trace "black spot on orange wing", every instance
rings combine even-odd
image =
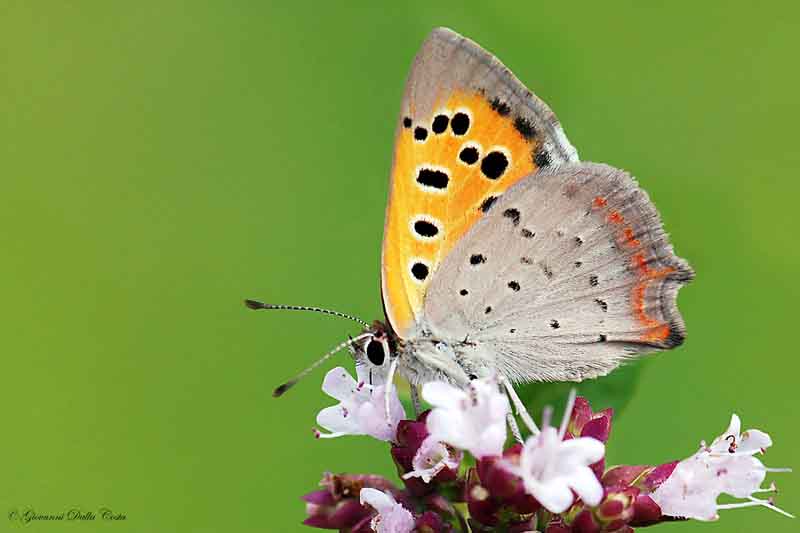
[[[417,178],[417,182],[423,185],[443,190],[448,186],[449,178],[446,173],[439,170],[425,168],[419,170]]]
[[[427,137],[428,133],[426,128],[417,126],[414,130],[414,138],[419,141],[424,141]]]
[[[428,266],[420,262],[416,262],[411,269],[412,274],[417,280],[422,281],[427,278],[428,274],[429,274],[429,270]]]
[[[439,230],[437,226],[430,222],[423,220],[417,220],[414,224],[414,230],[419,236],[431,238],[434,237],[438,234]]]
[[[470,119],[468,115],[462,112],[460,112],[455,114],[450,122],[451,128],[454,134],[458,136],[462,136],[468,131],[470,124]]]
[[[497,151],[493,151],[486,155],[481,162],[481,170],[485,177],[495,180],[501,177],[507,168],[509,163],[508,159],[504,153]]]
[[[479,158],[479,153],[476,147],[469,146],[462,149],[459,154],[459,159],[466,164],[471,165],[477,162]]]
[[[495,98],[490,101],[491,108],[501,116],[507,116],[511,110],[508,104],[498,98]]]
[[[410,128],[412,124],[412,121],[410,117],[405,117],[403,120],[403,124],[404,128]]]
[[[480,209],[485,213],[489,211],[493,204],[497,201],[498,197],[494,196],[488,196],[481,204]]]
[[[440,134],[445,132],[448,126],[449,122],[449,116],[441,114],[435,117],[432,123],[431,130],[436,134]]]
[[[536,131],[532,123],[528,119],[518,115],[514,122],[514,126],[517,130],[525,139],[529,140],[533,139],[536,135]]]

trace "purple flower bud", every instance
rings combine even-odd
[[[358,499],[349,499],[338,501],[338,502],[330,498],[330,504],[326,505],[311,502],[309,497],[312,494],[302,497],[307,501],[306,510],[308,517],[302,523],[308,526],[325,529],[341,529],[348,528],[353,526],[365,518],[369,518],[372,512],[361,505]],[[327,491],[317,491],[318,493]]]
[[[662,513],[660,508],[656,502],[651,499],[649,495],[641,494],[636,497],[634,508],[634,516],[630,523],[633,526],[645,526],[654,524],[660,522],[662,518]]]
[[[568,435],[573,438],[576,437],[592,437],[604,443],[607,442],[611,428],[611,422],[613,415],[613,409],[605,409],[596,413],[593,412],[588,401],[583,397],[576,397],[568,426]]]
[[[634,503],[639,493],[639,489],[632,487],[627,488],[606,490],[606,494],[603,500],[598,507],[594,509],[595,516],[600,523],[604,524],[604,529],[610,531],[614,531],[632,519],[634,515]]]
[[[468,475],[468,481],[465,494],[468,507],[471,518],[484,525],[493,526],[497,524],[499,519],[498,514],[501,506],[498,501],[492,498],[488,490],[480,484],[480,480],[477,473],[477,469],[472,468]]]
[[[419,533],[441,533],[451,531],[452,529],[449,524],[445,523],[441,516],[431,511],[427,511],[417,518],[415,524],[415,531]]]
[[[633,485],[642,475],[653,467],[646,465],[621,465],[610,468],[602,477],[601,482],[606,487],[625,487]]]
[[[590,509],[584,509],[583,511],[579,512],[571,524],[571,531],[575,533],[599,533],[601,530],[601,526],[596,521]]]

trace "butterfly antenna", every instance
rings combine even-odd
[[[276,388],[273,392],[273,397],[280,397],[303,378],[314,370],[339,351],[351,345],[359,342],[359,341],[372,335],[371,333],[364,333],[341,343],[329,351],[308,367],[291,379]]]
[[[357,317],[337,311],[317,307],[301,306],[288,305],[268,304],[255,300],[247,299],[243,301],[247,307],[254,310],[282,310],[305,311],[317,312],[351,320],[358,323],[366,328],[370,327],[369,323]]]

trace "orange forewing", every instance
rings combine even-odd
[[[383,277],[386,312],[392,324],[401,336],[414,325],[423,305],[426,288],[445,255],[482,215],[481,205],[489,197],[498,196],[516,182],[537,169],[534,159],[536,141],[515,125],[511,114],[492,105],[483,94],[455,92],[435,106],[433,115],[408,126],[401,126],[396,141],[390,196],[384,238]],[[434,116],[443,114],[451,118],[458,112],[466,112],[470,117],[469,130],[463,135],[455,135],[450,125],[442,134],[433,133],[431,126]],[[418,185],[417,178],[419,166],[438,168],[448,171],[449,183],[443,191],[429,191]],[[501,151],[509,156],[508,166],[498,179],[488,179],[481,170],[482,158],[493,151]],[[423,239],[413,231],[413,222],[422,215],[439,223],[440,231],[434,239]],[[464,146],[479,146],[480,158],[470,166],[458,158]],[[422,282],[412,275],[411,267],[416,262],[424,262],[430,269]],[[424,127],[428,135],[423,142],[414,139],[415,127]]]

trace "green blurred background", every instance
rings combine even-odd
[[[380,317],[379,254],[393,131],[407,69],[424,36],[436,25],[448,25],[493,51],[557,112],[582,159],[607,162],[635,172],[658,206],[678,252],[697,270],[697,279],[679,298],[690,332],[684,348],[639,362],[642,376],[634,398],[613,429],[610,462],[653,463],[686,456],[726,427],[731,411],[772,434],[775,444],[764,460],[769,466],[799,466],[797,397],[798,205],[798,4],[794,2],[599,2],[565,5],[527,0],[512,3],[366,2],[73,2],[0,0],[0,222],[2,318],[0,512],[32,507],[41,512],[108,507],[129,517],[124,523],[44,524],[28,526],[29,531],[297,531],[305,511],[298,496],[313,489],[324,470],[394,473],[384,444],[361,437],[318,442],[310,435],[316,411],[332,402],[320,392],[321,370],[281,400],[271,398],[272,388],[354,330],[351,324],[318,315],[249,313],[241,304],[242,297],[335,307],[371,319]],[[761,508],[725,512],[718,523],[659,525],[659,531],[797,531],[798,523]],[[773,475],[781,490],[779,506],[800,513],[800,484],[794,474]],[[0,530],[19,526],[0,517]],[[346,363],[342,355],[326,368]]]

